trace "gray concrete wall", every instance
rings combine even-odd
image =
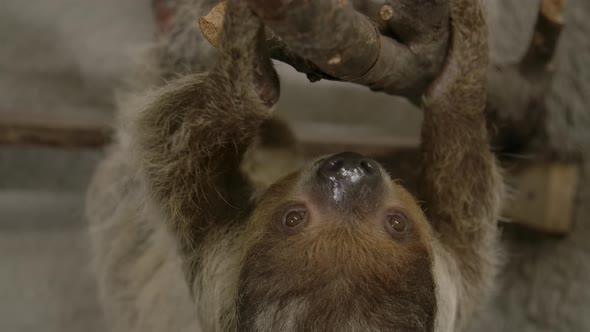
[[[101,312],[96,300],[96,288],[89,262],[88,241],[82,215],[84,190],[95,164],[100,158],[100,152],[74,152],[38,149],[15,149],[2,147],[0,151],[0,331],[12,332],[39,331],[57,332],[80,331],[105,331]],[[122,72],[129,70],[134,49],[151,38],[151,24],[149,8],[143,1],[41,0],[2,0],[0,4],[0,111],[25,111],[48,112],[63,111],[92,112],[106,117],[112,108],[113,92]]]
[[[102,331],[101,314],[96,302],[81,211],[84,189],[101,152],[70,152],[53,150],[0,148],[0,331]],[[2,0],[0,4],[0,111],[41,111],[72,110],[109,116],[113,102],[113,91],[153,34],[147,0],[51,0]],[[590,186],[587,177],[590,165],[585,163],[579,190],[575,232],[565,238],[558,239],[506,231],[508,263],[498,297],[476,331],[585,331],[590,329],[590,255],[590,224],[586,219],[590,205]],[[404,102],[388,96],[370,93],[363,88],[346,84],[325,82],[308,85],[302,77],[282,67],[284,86],[280,109],[284,117],[294,120],[313,118],[317,120],[374,124],[380,130],[393,130],[400,135],[417,135],[421,114]],[[559,73],[550,96],[551,110],[551,144],[566,150],[582,150],[587,156],[590,151],[590,2],[586,0],[570,0],[567,12],[567,25],[560,47]],[[499,62],[513,61],[523,53],[530,36],[538,0],[488,0],[492,40],[492,56]]]
[[[525,233],[506,231],[508,266],[501,276],[503,283],[495,302],[478,331],[590,331],[590,251],[590,194],[590,163],[587,158],[590,154],[590,2],[586,0],[568,0],[565,17],[566,25],[559,47],[558,72],[548,99],[550,107],[550,144],[563,153],[581,152],[586,160],[580,167],[582,174],[578,190],[574,231],[564,238],[551,238]],[[490,8],[494,53],[495,58],[508,61],[522,53],[530,32],[531,18],[530,8],[539,4],[534,0],[496,0]]]

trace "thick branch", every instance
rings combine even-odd
[[[288,63],[314,81],[322,78],[346,80],[369,86],[373,89],[404,96],[417,103],[426,86],[438,71],[445,58],[448,34],[448,10],[446,2],[436,5],[431,1],[414,1],[410,4],[400,1],[390,1],[354,0],[354,8],[347,2],[329,1],[293,1],[286,5],[281,5],[280,1],[249,0],[257,11],[274,30],[267,33],[267,41],[273,58]],[[545,98],[552,81],[554,69],[552,65],[556,48],[562,29],[565,0],[542,0],[531,43],[524,57],[516,64],[490,67],[488,74],[488,113],[496,146],[502,150],[517,151],[524,149],[543,126],[546,116]],[[222,26],[217,18],[208,15],[200,20],[212,26]],[[215,45],[217,29],[206,31],[201,25],[204,35]],[[371,29],[368,18],[377,28],[380,34]]]
[[[313,81],[322,78],[343,80],[365,85],[375,90],[417,99],[439,71],[444,60],[448,41],[448,1],[420,0],[387,1],[367,0],[355,0],[354,4],[346,0],[308,1],[299,0],[283,3],[279,0],[268,1],[248,0],[254,11],[261,17],[272,31],[268,35],[268,43],[272,57],[290,64],[297,70],[307,74]],[[218,29],[202,28],[206,25],[222,26],[213,15],[209,15],[200,20],[202,30],[214,46]]]
[[[326,73],[331,76],[346,80],[354,79],[362,76],[369,71],[377,59],[380,47],[380,34],[373,24],[365,17],[354,9],[349,1],[293,1],[286,3],[279,1],[269,1],[247,0],[253,9],[277,35],[299,55],[310,60]]]

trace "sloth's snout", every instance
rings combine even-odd
[[[373,206],[380,201],[384,184],[382,171],[376,161],[356,153],[348,152],[344,152],[329,157],[319,162],[316,171],[316,184],[315,188],[316,198],[330,206],[337,206],[339,211],[349,209],[361,210]]]
[[[350,190],[357,187],[369,186],[377,184],[381,179],[381,173],[379,167],[375,161],[356,153],[349,152],[345,152],[331,156],[320,163],[317,171],[318,175],[323,181],[327,181],[343,190]]]

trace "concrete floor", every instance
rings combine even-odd
[[[95,297],[95,283],[88,264],[89,260],[86,232],[80,220],[82,201],[81,193],[69,193],[26,191],[3,191],[0,195],[0,209],[2,216],[0,223],[0,291],[1,331],[105,331],[100,310]]]

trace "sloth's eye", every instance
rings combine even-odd
[[[284,225],[289,228],[295,228],[299,226],[305,221],[306,213],[305,211],[297,210],[295,211],[290,211],[290,212],[286,214],[284,221]]]
[[[397,237],[402,236],[408,229],[409,225],[407,218],[401,213],[392,213],[387,215],[386,220],[386,227],[388,231],[392,236]]]
[[[288,235],[294,235],[302,231],[304,227],[307,223],[309,218],[307,209],[303,205],[298,205],[292,207],[285,211],[281,218],[277,220],[280,230]]]

